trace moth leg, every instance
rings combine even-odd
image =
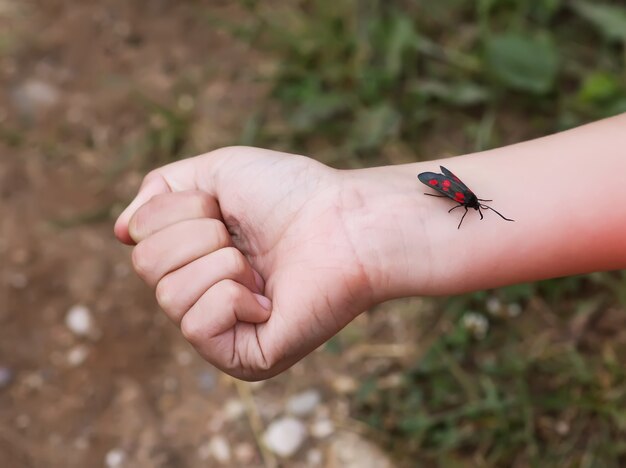
[[[460,204],[456,206],[455,206],[449,210],[448,209],[448,213],[449,213],[455,209],[461,207],[465,205]]]
[[[444,198],[450,198],[445,195],[437,195],[428,193],[424,193],[424,195],[435,197]]]
[[[457,228],[458,229],[460,229],[461,223],[462,225],[463,220],[466,215],[468,211],[468,209],[469,208],[465,207],[465,211],[464,214],[461,219]],[[464,205],[460,205],[458,206],[462,206]]]
[[[480,216],[480,220],[483,220],[484,217],[481,210],[480,211],[480,206],[478,209]]]

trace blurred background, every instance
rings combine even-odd
[[[551,466],[616,467],[626,465],[626,277],[622,272],[598,273],[434,300],[418,298],[385,304],[363,314],[327,344],[282,375],[258,384],[237,383],[200,360],[160,312],[152,294],[131,272],[129,250],[112,237],[112,223],[150,168],[226,145],[244,144],[306,154],[336,167],[351,168],[425,160],[486,149],[541,136],[626,111],[626,5],[624,1],[480,0],[207,1],[193,0],[0,0],[0,465],[10,467],[377,466]]]

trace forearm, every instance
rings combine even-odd
[[[626,268],[626,160],[626,114],[543,138],[494,150],[442,160],[354,172],[356,186],[375,187],[370,195],[365,189],[369,214],[355,217],[353,231],[384,241],[367,243],[359,257],[365,269],[372,272],[371,282],[384,285],[385,295],[379,299],[420,294],[452,294],[522,282],[594,271]],[[480,198],[494,200],[488,204],[516,222],[506,222],[491,211],[486,211],[481,222],[478,212],[470,209],[461,228],[456,229],[464,208],[447,213],[456,202],[442,198],[425,197],[423,193],[432,191],[417,180],[417,174],[424,171],[439,171],[439,164],[445,165],[464,181]]]

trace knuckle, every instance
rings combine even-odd
[[[172,281],[166,276],[157,284],[155,292],[156,298],[158,303],[162,309],[166,311],[170,311],[174,309],[175,303],[175,292],[173,289]]]
[[[134,247],[131,255],[132,263],[135,270],[139,276],[145,279],[149,274],[152,268],[151,259],[147,245],[145,242],[141,242]]]
[[[247,268],[247,262],[243,254],[239,250],[234,247],[226,247],[224,250],[226,268],[229,274],[236,276],[241,274],[245,272]]]
[[[199,206],[199,210],[201,214],[207,217],[214,214],[214,202],[209,195],[202,192],[196,192],[194,195],[197,202]]]
[[[239,286],[235,281],[226,279],[228,280],[223,280],[220,284],[221,294],[225,302],[229,304],[234,304],[238,303],[241,299],[243,295],[242,287]]]
[[[180,329],[183,336],[189,343],[193,344],[198,343],[202,340],[203,334],[203,328],[200,322],[195,320],[187,314],[181,319]]]
[[[155,180],[160,180],[162,177],[158,169],[153,169],[145,175],[142,181],[142,186],[149,184]]]
[[[217,243],[221,246],[226,246],[230,244],[230,236],[226,227],[223,222],[212,220],[212,223],[213,235]]]

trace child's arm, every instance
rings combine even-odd
[[[366,258],[381,258],[377,263],[382,275],[376,282],[387,281],[396,286],[392,296],[427,294],[453,294],[522,282],[594,271],[626,268],[626,113],[615,117],[554,135],[494,150],[443,160],[364,170],[359,177],[370,179],[397,179],[395,185],[414,181],[417,173],[424,171],[439,172],[440,163],[452,170],[481,198],[492,199],[488,204],[516,222],[506,222],[488,210],[484,210],[485,219],[481,221],[478,212],[470,209],[459,231],[456,226],[464,211],[462,207],[448,214],[447,210],[456,204],[452,201],[423,196],[418,205],[398,207],[383,199],[365,194],[378,217],[371,215],[354,231],[375,230],[388,225],[401,232],[404,246],[392,243],[382,255],[373,246],[373,252],[361,254]],[[415,184],[416,198],[423,192],[437,193],[422,184]]]
[[[270,377],[293,364],[337,332],[363,310],[386,299],[417,294],[449,294],[583,272],[626,267],[626,205],[626,114],[556,135],[500,149],[438,161],[352,171],[336,171],[307,158],[251,148],[228,148],[166,166],[148,175],[138,195],[116,223],[115,233],[123,243],[137,243],[132,255],[136,271],[156,292],[160,305],[204,358],[236,377],[253,380]],[[430,190],[416,179],[419,172],[439,170],[440,162],[457,175],[481,198],[494,199],[488,204],[516,222],[506,222],[488,209],[482,222],[474,209],[469,211],[460,229],[456,230],[463,208],[447,213],[455,202],[422,195]]]

